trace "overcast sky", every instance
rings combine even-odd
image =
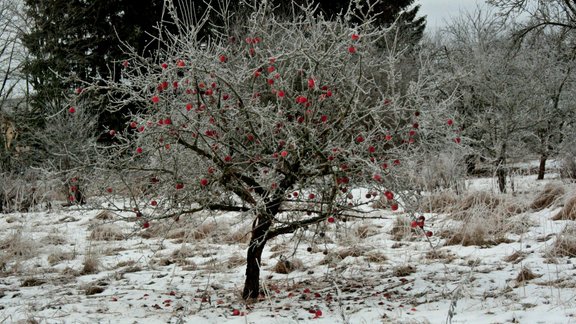
[[[445,25],[444,20],[450,21],[450,17],[458,16],[461,10],[465,10],[473,12],[476,8],[477,4],[482,7],[486,7],[485,0],[418,0],[414,3],[421,5],[420,14],[423,15],[427,15],[427,29],[431,31],[432,29],[441,27]]]

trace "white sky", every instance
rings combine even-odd
[[[477,6],[483,7],[487,7],[484,0],[418,0],[414,3],[422,5],[419,12],[422,15],[427,15],[427,30],[431,31],[434,29],[440,28],[446,25],[445,20],[450,21],[451,17],[455,17],[459,15],[462,10],[473,12]]]

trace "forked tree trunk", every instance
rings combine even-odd
[[[250,242],[247,253],[246,279],[242,295],[244,300],[253,299],[257,299],[260,292],[259,282],[262,253],[266,243],[266,234],[271,225],[269,218],[264,215],[258,215],[252,230]]]
[[[542,180],[544,179],[546,167],[547,157],[545,154],[542,154],[540,158],[539,168],[538,171],[538,175],[537,180]]]

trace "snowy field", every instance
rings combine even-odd
[[[247,305],[240,298],[244,278],[245,256],[251,220],[235,213],[175,220],[153,221],[146,230],[132,214],[125,215],[73,207],[41,212],[5,214],[0,216],[0,323],[548,323],[576,323],[576,267],[572,256],[576,251],[576,228],[572,221],[552,220],[567,199],[576,195],[576,186],[552,177],[544,181],[534,181],[535,176],[515,178],[515,193],[496,195],[494,179],[476,179],[468,183],[468,192],[459,196],[445,194],[444,212],[426,213],[425,229],[414,228],[402,212],[374,211],[382,219],[360,220],[322,224],[317,231],[306,231],[278,238],[268,243],[264,252],[261,279],[266,292],[258,303]],[[546,184],[562,188],[564,193],[554,198],[549,206],[539,210],[530,207]]]

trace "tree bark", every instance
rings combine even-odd
[[[497,174],[499,189],[501,193],[506,193],[506,171],[503,167],[499,167],[497,171]]]
[[[266,242],[267,241],[266,234],[271,225],[271,220],[264,214],[258,215],[253,226],[250,243],[248,248],[247,255],[246,277],[242,295],[243,300],[254,299],[258,299],[260,291],[259,283],[261,260],[262,253]]]
[[[499,157],[497,161],[497,171],[496,169],[498,183],[500,192],[502,193],[506,193],[506,178],[507,174],[506,165],[506,158],[507,146],[506,142],[503,142],[501,146],[500,151]]]
[[[537,180],[542,180],[544,179],[546,167],[547,157],[545,154],[542,154],[540,158],[539,168],[538,171],[538,175]]]

